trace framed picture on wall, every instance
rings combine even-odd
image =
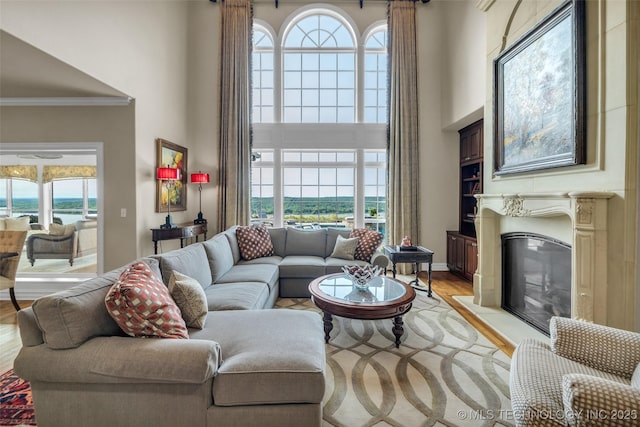
[[[585,163],[585,91],[585,55],[584,4],[583,0],[571,0],[563,4],[498,56],[494,61],[494,137],[495,157],[494,174],[499,175],[580,164]]]
[[[168,167],[180,169],[180,180],[173,181],[168,189],[166,184],[157,179],[156,204],[156,212],[167,212],[167,206],[169,199],[171,203],[170,207],[171,211],[179,211],[186,210],[187,204],[186,198],[187,194],[186,188],[187,182],[187,159],[188,149],[164,139],[156,138],[157,150],[157,158],[156,167]]]

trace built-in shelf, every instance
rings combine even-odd
[[[481,120],[460,130],[460,176],[459,199],[459,230],[447,232],[447,262],[449,270],[468,280],[472,280],[477,266],[477,248],[475,224],[475,219],[477,212],[477,202],[475,195],[483,193],[483,121]]]

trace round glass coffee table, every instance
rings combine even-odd
[[[312,281],[309,286],[312,300],[323,312],[325,342],[329,343],[330,333],[333,328],[332,315],[354,319],[369,320],[388,319],[393,318],[393,324],[392,331],[396,338],[394,343],[399,347],[400,339],[404,332],[402,316],[409,311],[416,294],[412,287],[398,280],[384,276],[378,276],[372,279],[367,290],[359,290],[353,285],[351,280],[341,273],[337,273],[319,277]]]

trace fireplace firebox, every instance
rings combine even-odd
[[[549,336],[549,321],[552,316],[571,317],[571,245],[539,234],[514,232],[502,234],[502,308],[530,324]]]

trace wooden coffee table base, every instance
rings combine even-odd
[[[395,337],[395,342],[396,348],[399,348],[401,338],[404,333],[402,315],[393,317],[393,324],[392,331]],[[323,320],[325,336],[325,343],[328,343],[330,339],[330,333],[333,329],[333,317],[331,313],[327,312],[323,312]]]
[[[340,290],[344,293],[346,287],[347,291],[353,287],[350,281],[345,284],[343,275],[337,273],[320,277],[312,281],[309,286],[312,301],[323,313],[323,322],[326,344],[330,339],[330,333],[333,329],[333,316],[364,320],[374,320],[393,319],[392,331],[395,337],[395,345],[399,348],[400,340],[404,333],[402,316],[410,310],[416,295],[415,290],[410,286],[398,280],[387,277],[380,277],[384,287],[378,287],[373,290],[378,290],[380,294],[389,297],[389,300],[365,302],[355,302],[330,295],[321,289],[321,284],[325,283],[326,289],[331,291]],[[340,284],[335,281],[344,280]]]

